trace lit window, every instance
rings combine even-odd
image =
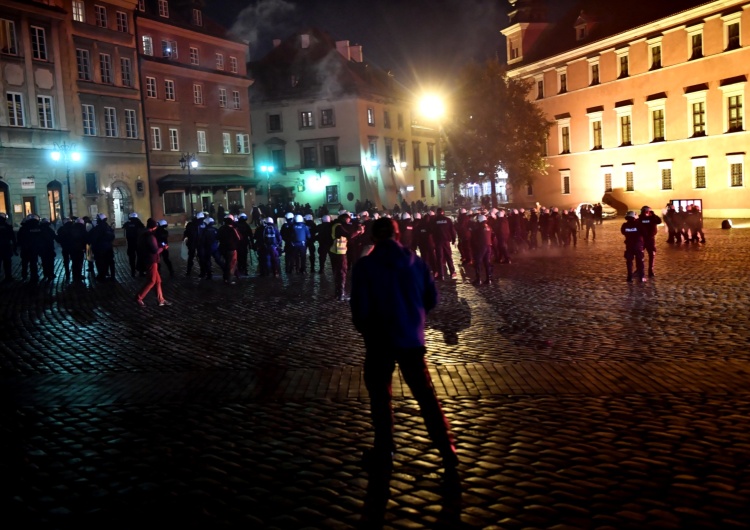
[[[247,134],[236,134],[237,150],[237,154],[247,154],[250,152],[249,135]]]
[[[334,118],[333,109],[322,109],[321,112],[320,122],[322,127],[334,126]]]
[[[223,134],[222,132],[223,148],[223,153],[226,154],[231,154],[232,152],[231,141],[231,134],[229,133],[224,132]]]
[[[157,91],[156,78],[146,76],[146,94],[148,98],[157,98],[158,96]]]
[[[672,190],[672,172],[671,168],[663,168],[661,171],[661,190]]]
[[[700,101],[692,104],[692,108],[693,136],[701,136],[705,135],[705,129],[706,125],[705,116],[705,101]]]
[[[35,26],[31,26],[32,55],[33,59],[45,61],[47,60],[47,51],[45,30],[43,28]]]
[[[100,74],[101,82],[107,84],[112,84],[113,82],[112,73],[111,56],[108,54],[100,54]]]
[[[37,104],[39,127],[50,129],[54,128],[53,122],[52,105],[52,98],[49,96],[37,96]]]
[[[604,186],[605,192],[611,192],[613,191],[612,180],[612,172],[608,172],[604,174]]]
[[[220,87],[219,92],[219,104],[220,108],[225,108],[227,105],[227,93],[226,89]]]
[[[132,70],[132,66],[130,58],[120,58],[121,70],[121,81],[123,86],[129,87],[133,87]]]
[[[652,121],[653,129],[652,133],[653,137],[653,141],[664,141],[665,137],[665,128],[664,109],[656,109],[652,111]]]
[[[199,52],[198,48],[194,47],[190,47],[190,63],[193,65],[199,65]]]
[[[367,108],[367,121],[368,125],[373,126],[375,125],[375,116],[374,109],[372,108]]]
[[[82,107],[82,111],[83,131],[84,135],[92,136],[96,136],[96,129],[95,110],[93,105],[83,104]]]
[[[194,104],[197,105],[203,105],[203,94],[202,85],[200,84],[193,84]]]
[[[165,80],[165,100],[171,101],[175,101],[175,88],[173,80]]]
[[[561,140],[562,138],[561,147],[561,154],[565,154],[570,153],[570,126],[564,126],[561,130]]]
[[[177,59],[178,55],[177,42],[173,40],[162,40],[162,57],[173,59]]]
[[[7,95],[8,123],[9,126],[18,127],[25,127],[25,118],[23,104],[23,94],[10,92]]]
[[[742,95],[734,95],[728,97],[727,103],[728,109],[728,132],[734,132],[743,130],[742,99]]]
[[[102,6],[95,5],[95,15],[96,25],[103,28],[107,28],[108,26],[107,19],[107,15],[106,8]]]
[[[132,109],[125,109],[126,127],[126,137],[132,139],[137,138],[138,134],[137,129],[137,122],[136,111]]]
[[[105,129],[105,136],[110,137],[118,137],[117,129],[116,110],[112,107],[104,107]]]
[[[76,49],[77,70],[78,74],[78,79],[80,80],[91,81],[91,71],[89,54],[89,50],[80,49]]]
[[[313,121],[313,113],[310,111],[304,111],[300,113],[300,128],[310,128],[314,126]]]
[[[159,127],[151,127],[152,150],[162,150],[161,137],[161,132]]]
[[[128,17],[127,13],[119,11],[116,12],[116,17],[117,31],[125,33],[129,33],[129,28]]]
[[[216,69],[219,70],[224,70],[224,58],[223,54],[219,53],[215,53],[216,61]]]
[[[695,166],[694,171],[695,169],[695,189],[702,189],[706,188],[706,169],[705,165],[701,166]]]
[[[634,173],[633,166],[631,165],[625,169],[625,191],[630,192],[634,192]]]
[[[240,109],[240,92],[238,91],[233,91],[233,109]]]
[[[152,37],[148,36],[142,36],[142,44],[143,54],[149,56],[153,56],[153,42]]]
[[[620,146],[628,146],[632,145],[632,124],[631,120],[632,114],[632,105],[629,104],[618,107],[616,105],[615,110],[617,115],[618,125],[617,134],[618,132],[618,142]]]
[[[207,152],[207,146],[206,131],[199,130],[197,132],[197,136],[198,152],[204,153]]]
[[[83,1],[75,0],[72,3],[73,20],[79,22],[85,22],[85,6]]]
[[[0,50],[2,54],[9,55],[17,55],[18,53],[15,28],[15,22],[8,20],[0,19]]]
[[[171,151],[179,151],[179,134],[177,129],[173,128],[169,128],[169,132],[170,148]]]
[[[601,120],[597,120],[592,122],[592,149],[602,149],[602,124]]]

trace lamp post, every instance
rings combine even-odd
[[[271,192],[270,175],[275,169],[273,165],[262,165],[259,169],[266,174],[267,184],[268,199],[268,203],[269,209],[271,206]]]
[[[50,154],[53,161],[58,162],[61,160],[65,163],[66,171],[66,184],[68,189],[69,209],[68,215],[72,216],[73,214],[72,192],[70,180],[70,162],[78,162],[81,160],[81,156],[79,152],[75,150],[75,144],[73,143],[69,144],[63,141],[61,144],[54,143],[55,150]],[[63,211],[63,217],[65,216]]]
[[[180,159],[179,162],[182,170],[187,169],[188,173],[188,193],[191,210],[191,218],[194,217],[194,205],[192,195],[192,190],[191,169],[196,169],[198,166],[198,162],[194,154],[188,153],[184,153]]]

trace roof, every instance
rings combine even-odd
[[[712,3],[705,0],[655,0],[640,2],[604,2],[600,0],[545,0],[549,9],[547,13],[549,25],[542,33],[530,51],[525,51],[523,61],[510,66],[514,68],[560,54],[596,41],[601,40],[703,4]],[[583,20],[590,22],[588,35],[581,40],[577,40],[575,30],[576,22],[580,24]]]
[[[347,60],[337,49],[337,42],[329,33],[317,28],[307,28],[294,33],[281,42],[261,59],[249,64],[250,75],[255,81],[250,93],[254,101],[294,99],[300,98],[339,97],[347,95],[377,95],[400,98],[405,97],[405,91],[390,72],[374,67],[365,61]],[[300,45],[302,35],[309,35],[309,46],[304,47]]]

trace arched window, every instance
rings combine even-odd
[[[55,180],[48,183],[47,188],[47,193],[49,209],[49,218],[51,223],[55,223],[65,216],[64,208],[62,198],[62,187],[61,183]],[[71,215],[69,211],[67,215]]]

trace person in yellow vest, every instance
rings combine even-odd
[[[333,241],[329,251],[334,275],[335,293],[335,299],[342,301],[347,301],[350,299],[346,295],[346,284],[348,264],[347,261],[347,252],[348,246],[351,240],[364,234],[364,229],[361,225],[356,228],[351,226],[351,216],[344,211],[331,226],[331,234]]]

